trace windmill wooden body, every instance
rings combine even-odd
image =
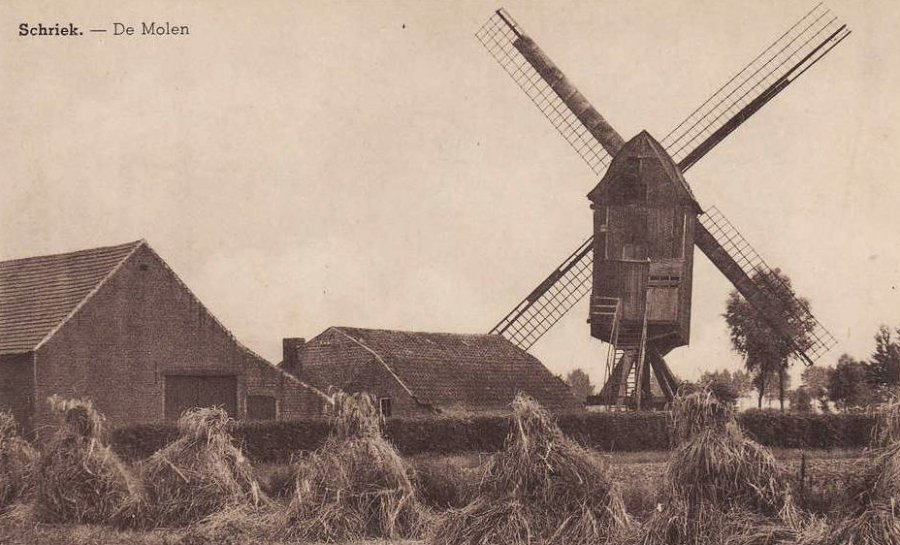
[[[527,350],[580,300],[590,294],[589,321],[591,335],[609,344],[605,367],[607,379],[597,400],[609,407],[645,407],[662,405],[673,398],[677,384],[663,357],[673,349],[690,343],[693,248],[697,246],[779,334],[792,343],[798,357],[810,364],[836,342],[786,286],[773,285],[779,278],[716,208],[702,209],[683,174],[746,120],[835,47],[851,32],[820,3],[729,81],[660,142],[644,131],[626,142],[504,10],[498,10],[475,35],[590,167],[600,181],[588,194],[593,212],[594,233],[491,330]],[[801,345],[793,341],[794,323],[812,324],[811,332]]]

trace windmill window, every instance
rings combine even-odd
[[[633,177],[638,177],[641,173],[642,167],[642,157],[636,156],[628,156],[625,171],[626,175]]]
[[[386,397],[384,397],[379,399],[379,408],[381,415],[385,418],[390,417],[392,412],[392,408],[391,399]]]
[[[680,284],[680,275],[676,274],[655,274],[649,276],[649,287],[678,287]]]

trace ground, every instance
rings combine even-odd
[[[808,451],[804,454],[797,450],[774,449],[774,453],[796,487],[800,481],[801,459],[805,457],[804,495],[801,502],[808,511],[823,515],[839,512],[851,487],[845,476],[857,473],[856,468],[861,462],[862,451],[856,450]],[[107,527],[80,525],[59,526],[26,524],[0,519],[0,545],[68,545],[74,543],[90,545],[201,545],[197,541],[185,538],[185,530],[158,530],[150,532],[118,531]],[[597,455],[609,462],[616,481],[620,483],[626,505],[630,513],[640,519],[645,518],[656,506],[659,500],[657,486],[662,480],[669,452],[606,453]],[[474,454],[462,456],[420,456],[412,459],[414,466],[424,461],[461,468],[473,468],[486,456]],[[286,471],[283,466],[261,465],[256,468],[262,483],[268,483],[275,476]],[[414,545],[413,541],[365,541],[349,545]],[[257,542],[238,539],[228,545],[249,545]],[[272,541],[268,545],[280,545],[282,542]]]
[[[37,527],[11,526],[4,524],[0,526],[0,544],[5,545],[127,545],[192,545],[197,542],[183,540],[184,531],[158,530],[151,532],[121,532],[105,527],[80,525],[74,526],[48,526],[42,525]],[[388,542],[379,540],[353,543],[348,545],[415,545],[419,542],[401,541]],[[258,543],[254,541],[236,541],[235,544],[239,543],[249,545]],[[265,545],[282,545],[281,541],[270,541]]]

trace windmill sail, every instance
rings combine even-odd
[[[580,300],[590,292],[593,258],[592,244],[593,236],[580,246],[555,270],[490,331],[490,334],[499,334],[526,351],[567,312]]]
[[[829,52],[851,32],[824,5],[819,4],[715,93],[663,139],[662,143],[683,174],[740,125]],[[562,73],[512,19],[506,11],[500,9],[475,33],[478,39],[600,179],[612,159],[607,149],[616,150],[621,147],[621,138],[571,84]],[[570,309],[592,290],[593,236],[586,241],[491,330],[527,350]],[[812,346],[800,351],[805,361],[809,362],[828,350],[836,341],[810,314],[804,318],[816,321]],[[706,254],[729,256],[723,245],[703,226],[698,225],[698,230],[708,235],[704,240]],[[648,350],[651,363],[666,367],[661,355]],[[674,378],[667,377],[670,381],[669,389],[674,390]],[[748,286],[748,293],[757,291]]]
[[[602,176],[611,160],[611,156],[624,144],[622,138],[590,104],[543,52],[521,29],[504,9],[499,9],[476,33],[477,38],[552,124],[597,176]]]
[[[684,172],[818,61],[851,33],[824,4],[818,4],[779,38],[732,78],[665,137],[661,142],[673,159]]]
[[[732,224],[714,206],[700,216],[695,233],[695,243],[741,294],[763,317],[771,327],[793,345],[794,350],[806,363],[811,364],[836,344],[836,340],[811,313],[807,305],[793,294],[789,287],[785,285]],[[808,333],[801,346],[792,333],[798,324],[808,328]]]

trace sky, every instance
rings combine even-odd
[[[208,307],[247,346],[277,363],[283,337],[313,337],[331,325],[470,333],[486,332],[591,233],[591,215],[586,195],[598,180],[476,40],[473,34],[500,4],[485,2],[129,2],[6,1],[0,3],[0,166],[0,259],[41,255],[146,239]],[[703,207],[718,206],[770,264],[784,270],[839,344],[818,363],[832,366],[843,352],[863,359],[872,352],[878,325],[900,326],[900,219],[896,197],[900,188],[900,62],[900,13],[890,1],[829,1],[854,34],[694,167],[686,177]],[[597,0],[546,3],[506,1],[506,8],[626,140],[644,128],[660,138],[813,6],[813,2]],[[691,344],[666,357],[677,376],[695,380],[706,370],[740,368],[721,315],[731,286],[698,250],[695,261]],[[585,368],[597,384],[603,380],[606,347],[589,336],[586,301],[576,307],[531,350],[555,373]],[[19,37],[20,23],[68,23],[111,31],[72,38]],[[113,36],[113,22],[136,26],[152,21],[190,26],[189,36]]]

